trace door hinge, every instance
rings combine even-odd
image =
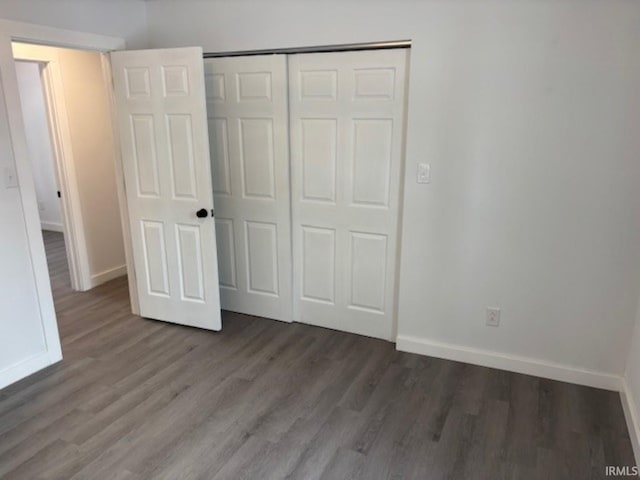
[[[59,191],[57,191],[57,197],[60,198],[61,198],[61,192]]]

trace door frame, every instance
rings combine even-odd
[[[57,57],[49,52],[42,51],[36,54],[14,54],[14,60],[41,64],[42,84],[45,100],[51,147],[54,157],[54,168],[57,184],[61,194],[61,208],[63,229],[72,290],[85,291],[92,287],[86,241],[84,232],[77,178],[75,174],[72,146],[65,103],[62,94],[62,79]]]
[[[127,48],[124,39],[120,38],[25,24],[20,24],[20,33],[11,41],[44,46],[100,52],[103,78],[109,98],[108,105],[114,144],[114,154],[115,178],[122,231],[131,307],[134,314],[139,314],[139,307],[130,233],[130,228],[124,182],[119,134],[116,121],[115,102],[109,57],[109,52]],[[65,104],[63,100],[63,88],[61,71],[56,57],[48,57],[50,84],[44,88],[51,87],[51,99],[55,102],[49,110],[50,114],[56,117],[51,119],[50,126],[56,125],[57,131],[51,133],[57,135],[58,144],[54,146],[59,170],[58,180],[61,188],[63,205],[69,206],[65,219],[65,240],[69,234],[73,254],[66,246],[69,258],[75,260],[73,267],[77,273],[77,289],[75,286],[72,272],[72,287],[80,291],[87,291],[95,286],[89,267],[88,253],[83,226],[78,186],[73,165],[73,152]],[[31,27],[38,27],[37,32]]]
[[[0,70],[2,74],[3,90],[16,170],[19,182],[19,195],[21,200],[29,253],[31,258],[34,280],[41,316],[42,327],[47,349],[44,354],[29,358],[12,368],[10,372],[3,372],[2,385],[8,385],[62,359],[62,354],[50,279],[46,259],[34,184],[28,152],[17,78],[12,48],[12,41],[96,51],[104,53],[125,48],[125,40],[120,38],[0,19]],[[119,201],[121,208],[121,217],[127,213],[126,208],[122,208],[123,200],[119,194]],[[124,232],[125,238],[125,250],[129,248],[127,236],[128,229]],[[127,262],[127,271],[131,275],[131,265]],[[122,159],[116,157],[115,161],[118,166]],[[118,184],[124,179],[117,177]],[[123,218],[121,223],[129,225]],[[119,149],[115,155],[119,157]]]

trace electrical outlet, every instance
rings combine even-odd
[[[40,201],[38,201],[39,212],[40,210],[41,212],[45,210],[45,206],[44,202]]]
[[[431,179],[430,164],[424,163],[419,163],[417,173],[417,183],[422,184],[426,184],[430,183]]]
[[[500,314],[501,312],[499,308],[487,307],[486,312],[486,325],[489,326],[498,327],[500,323]]]

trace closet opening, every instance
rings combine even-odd
[[[396,284],[398,269],[407,85],[410,41],[367,44],[204,54],[205,83],[215,210],[221,305],[222,309],[289,322],[297,321],[389,340],[395,337]]]

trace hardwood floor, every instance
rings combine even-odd
[[[0,478],[7,479],[332,479],[572,479],[605,478],[605,465],[633,465],[633,455],[618,394],[611,392],[395,351],[391,343],[299,324],[289,324],[225,312],[221,334],[134,317],[130,312],[125,278],[117,279],[84,294],[70,291],[62,235],[44,232],[64,353],[64,361],[0,391]]]

